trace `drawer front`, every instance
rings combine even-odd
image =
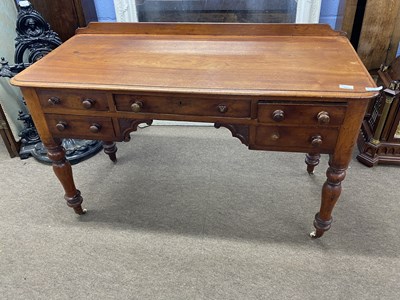
[[[113,139],[115,136],[114,130],[111,118],[95,117],[91,117],[75,116],[67,115],[47,114],[46,117],[47,123],[51,132],[52,132],[54,136],[60,137],[83,138],[98,140],[104,140]]]
[[[271,102],[272,103],[265,102],[267,103],[260,102],[258,105],[258,112],[257,114],[259,123],[272,124],[293,124],[308,125],[331,126],[340,126],[343,121],[346,109],[346,105],[344,104],[301,104],[290,104]]]
[[[107,94],[100,92],[87,91],[83,90],[64,91],[56,90],[39,90],[38,94],[41,104],[45,111],[50,111],[54,109],[60,108],[71,109],[84,110],[103,111],[107,111],[109,110],[107,98]]]
[[[290,126],[259,126],[254,128],[255,132],[255,139],[254,144],[259,148],[265,147],[267,149],[275,150],[298,151],[312,151],[329,153],[332,152],[336,144],[339,129],[326,127],[325,128],[317,127],[298,126],[294,127]]]
[[[161,114],[189,115],[202,116],[218,116],[231,117],[246,118],[250,117],[251,102],[244,100],[231,100],[213,99],[169,97],[147,96],[115,95],[115,103],[118,111],[128,111],[136,113]]]

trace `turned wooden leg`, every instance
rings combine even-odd
[[[112,142],[107,141],[103,141],[103,145],[104,153],[106,153],[109,157],[111,161],[115,162],[117,161],[116,154],[117,150],[116,143],[111,141]]]
[[[314,238],[318,238],[322,236],[324,232],[330,229],[332,221],[331,213],[340,195],[341,191],[341,183],[344,179],[346,174],[346,169],[341,169],[336,167],[330,162],[326,173],[327,179],[323,186],[322,190],[321,205],[319,213],[315,214],[314,227],[317,229],[309,235]]]
[[[56,139],[54,144],[45,144],[48,151],[48,156],[52,163],[54,172],[57,177],[64,188],[65,194],[64,198],[67,202],[68,206],[73,208],[75,212],[80,215],[84,214],[86,211],[81,205],[83,200],[81,196],[80,191],[76,189],[73,179],[72,170],[71,166],[69,162],[65,157],[65,149],[61,145],[61,140]]]
[[[305,162],[307,165],[307,171],[310,175],[314,173],[314,168],[319,164],[320,160],[320,154],[318,153],[310,153],[306,154]]]

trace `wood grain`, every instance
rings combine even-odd
[[[320,153],[332,153],[337,140],[338,132],[338,128],[319,128],[303,126],[258,126],[256,129],[256,137],[254,142],[252,145],[257,148],[263,147],[279,151],[303,152],[318,151]],[[311,146],[312,138],[318,135],[322,136],[322,145],[318,147]],[[272,136],[276,133],[277,138]]]
[[[295,124],[312,125],[316,126],[319,125],[318,120],[318,114],[321,112],[327,112],[330,118],[328,126],[338,126],[342,124],[346,109],[346,106],[342,104],[322,105],[319,103],[297,104],[277,103],[271,102],[273,103],[259,103],[258,110],[258,118],[259,122],[269,124]],[[283,113],[283,120],[278,122],[273,119],[273,112],[280,109]]]
[[[249,24],[227,23],[170,23],[166,22],[160,23],[121,23],[93,22],[86,27],[77,29],[76,34],[129,34],[174,35],[204,35],[249,36],[314,36],[318,35],[331,36],[336,36],[341,34],[332,30],[329,25],[325,24]]]
[[[33,6],[44,18],[50,24],[52,29],[59,35],[62,41],[66,41],[75,34],[75,30],[79,27],[86,26],[91,21],[97,21],[97,16],[93,0],[65,0],[61,1],[47,0],[30,0]]]
[[[395,18],[394,23],[394,28],[393,33],[391,38],[388,52],[387,57],[385,63],[387,65],[391,65],[394,61],[396,57],[398,51],[400,39],[400,7],[397,14]],[[394,78],[400,79],[400,76],[396,77]]]
[[[267,36],[167,35],[147,35],[121,34],[83,34],[75,36],[45,57],[13,78],[12,83],[21,86],[48,87],[57,86],[67,88],[81,88],[126,91],[153,91],[220,94],[285,96],[306,97],[318,97],[323,93],[325,97],[338,97],[359,98],[371,96],[375,93],[366,92],[365,88],[375,86],[347,39],[339,35],[278,36],[279,32],[294,32],[293,26],[283,25],[269,27],[264,23],[259,30],[266,28]],[[183,32],[192,32],[195,27],[197,32],[202,32],[209,28],[208,24],[195,26],[196,25],[174,25],[175,30],[181,26]],[[162,24],[153,25],[158,30],[171,30],[170,26]],[[132,29],[143,30],[142,25],[130,24],[122,24]],[[324,33],[334,31],[326,31],[325,26],[317,26],[311,31],[315,34],[322,28]],[[107,26],[110,32],[121,28],[121,24]],[[341,84],[353,86],[352,90],[339,88]],[[219,29],[223,34],[226,30],[226,24]],[[308,25],[303,28],[307,33],[306,28],[314,28]],[[217,34],[218,30],[214,29],[213,34]]]
[[[21,144],[19,141],[15,141],[14,137],[7,121],[5,114],[1,105],[0,106],[0,135],[4,143],[11,158],[19,155],[19,152]]]
[[[115,136],[111,118],[91,117],[81,118],[81,117],[62,115],[50,114],[46,116],[46,120],[48,124],[50,130],[55,137],[69,137],[86,139],[103,140],[113,140]],[[89,127],[94,124],[99,125],[99,132],[95,133],[91,132]],[[58,130],[56,126],[61,122],[65,123],[65,129],[62,131]]]
[[[351,38],[354,21],[354,19],[357,7],[358,0],[344,0],[345,2],[344,14],[342,23],[340,29],[346,33],[349,39]]]
[[[250,102],[248,101],[225,99],[223,100],[219,99],[199,98],[185,97],[185,98],[169,96],[169,97],[152,96],[138,95],[115,95],[115,101],[117,110],[122,111],[128,111],[132,112],[131,108],[131,104],[137,101],[141,102],[143,106],[138,113],[143,114],[149,113],[164,114],[211,116],[229,117],[248,118],[250,117]],[[224,107],[226,111],[221,111],[219,107]]]
[[[61,92],[58,90],[46,90],[38,90],[38,95],[40,99],[41,104],[44,110],[51,112],[57,109],[72,109],[85,110],[108,111],[109,109],[106,94],[101,92],[97,93],[92,91],[84,90],[78,90],[65,92]],[[85,108],[82,102],[89,99],[92,103],[91,108]],[[55,103],[48,100],[52,98],[58,99],[59,101]]]
[[[386,62],[388,51],[394,31],[395,31],[396,17],[398,17],[400,8],[400,1],[388,0],[390,1],[372,0],[368,0],[367,2],[359,44],[357,51],[362,61],[369,70],[379,68],[381,64]],[[400,29],[396,28],[398,32]]]

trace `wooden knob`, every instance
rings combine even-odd
[[[132,111],[138,113],[136,112],[140,112],[143,106],[143,103],[140,101],[136,101],[131,105],[131,109]]]
[[[313,147],[317,147],[321,146],[323,141],[321,136],[319,135],[315,135],[317,136],[313,136],[311,139],[311,144]]]
[[[84,99],[82,102],[82,104],[85,109],[89,109],[92,108],[95,102],[95,100],[94,99],[86,98],[88,99]]]
[[[283,121],[285,117],[284,112],[283,110],[275,110],[272,114],[272,119],[277,122]]]
[[[330,120],[330,116],[329,116],[328,112],[324,111],[322,111],[317,114],[318,123],[321,124],[329,124]]]
[[[101,126],[100,124],[94,123],[89,127],[90,132],[95,133],[96,133],[100,132]]]
[[[57,130],[60,131],[64,131],[67,127],[67,122],[65,121],[59,121],[56,125]]]
[[[228,109],[227,105],[221,104],[217,106],[219,112],[221,113],[225,113],[229,110]]]
[[[271,135],[271,140],[276,141],[280,138],[280,137],[279,133],[276,133],[276,132]]]
[[[51,105],[55,105],[60,104],[61,101],[60,98],[56,97],[51,97],[48,99],[48,103]]]

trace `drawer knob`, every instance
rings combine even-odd
[[[140,101],[136,101],[131,105],[131,109],[132,111],[138,113],[136,112],[140,112],[143,106],[143,103]]]
[[[61,101],[60,98],[56,97],[51,97],[48,99],[48,103],[51,105],[55,105],[60,104]]]
[[[95,102],[95,100],[94,99],[86,98],[88,99],[84,99],[82,102],[82,104],[85,109],[89,109],[92,108]]]
[[[285,117],[284,112],[283,110],[275,110],[272,114],[272,119],[277,122],[283,121]]]
[[[65,121],[59,121],[56,125],[57,130],[60,131],[64,131],[67,127],[67,122]]]
[[[325,124],[329,124],[330,120],[330,116],[329,116],[328,112],[324,111],[322,111],[318,113],[317,118],[318,119],[318,123],[322,125]]]
[[[317,136],[313,136],[311,139],[311,144],[313,147],[317,147],[321,146],[323,141],[321,136],[319,135],[315,135]]]
[[[276,141],[280,138],[280,137],[279,133],[276,132],[271,135],[271,140]]]
[[[100,124],[94,123],[89,127],[90,132],[95,133],[96,133],[100,132],[101,126]]]
[[[217,107],[219,112],[222,113],[226,113],[228,110],[228,106],[224,104],[219,104]]]

